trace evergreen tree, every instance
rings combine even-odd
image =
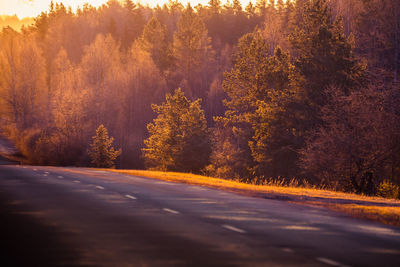
[[[248,17],[252,18],[255,14],[255,8],[251,1],[250,0],[248,4],[245,8],[245,9],[247,13]]]
[[[204,112],[201,108],[199,100],[192,102],[186,98],[183,92],[178,88],[173,95],[169,94],[166,95],[166,102],[160,105],[153,105],[152,108],[158,115],[156,119],[152,123],[148,124],[148,129],[150,137],[144,141],[146,148],[142,149],[145,162],[148,167],[162,170],[198,172],[203,168],[208,161],[210,150],[209,134],[207,128]]]
[[[149,52],[154,62],[160,71],[163,72],[169,68],[172,60],[170,48],[168,40],[168,35],[166,26],[160,23],[156,17],[153,17],[147,24],[144,29],[140,41],[141,45],[145,51]]]
[[[129,12],[131,12],[136,8],[136,4],[132,2],[134,1],[131,0],[126,0],[124,6]]]
[[[282,14],[283,13],[285,9],[285,5],[283,0],[277,0],[276,4],[276,8],[277,8],[279,14]]]
[[[388,80],[391,79],[397,84],[400,66],[400,1],[371,0],[369,1],[347,1],[343,3],[344,7],[342,7],[345,18],[347,29],[352,31],[356,37],[355,42],[357,46],[357,51],[362,57],[367,59],[369,69],[374,72],[384,69],[391,73],[385,74]]]
[[[219,0],[210,0],[208,3],[209,8],[212,14],[216,14],[220,13],[221,9],[221,1]]]
[[[353,53],[352,42],[344,36],[341,19],[334,20],[327,0],[314,0],[310,1],[299,1],[297,8],[300,9],[297,13],[300,18],[290,39],[296,59],[295,66],[302,76],[303,80],[301,87],[303,91],[305,108],[308,112],[307,116],[314,120],[311,124],[318,123],[318,109],[326,103],[324,91],[330,85],[340,88],[347,94],[351,90],[361,86],[363,82],[363,78],[365,66],[356,59]]]
[[[302,137],[296,129],[298,119],[296,111],[296,103],[299,97],[296,90],[298,81],[298,74],[291,63],[289,55],[285,53],[278,47],[275,51],[273,56],[269,56],[266,72],[268,76],[268,81],[266,84],[267,98],[263,100],[257,100],[257,108],[252,118],[252,128],[254,132],[252,139],[249,143],[255,164],[253,169],[253,174],[260,176],[277,177],[292,177],[299,174],[299,170],[297,166],[298,154],[296,151],[301,147],[302,141]]]
[[[206,89],[207,90],[212,80],[207,70],[210,70],[210,62],[214,53],[211,47],[211,40],[208,36],[208,32],[203,22],[200,18],[194,11],[189,3],[187,7],[183,12],[177,26],[177,30],[174,34],[173,41],[173,53],[176,61],[177,75],[180,76],[181,84],[184,90],[189,97],[190,98],[203,97]]]
[[[114,168],[114,162],[119,155],[121,154],[122,150],[115,150],[112,146],[114,139],[113,137],[109,138],[107,129],[101,124],[96,131],[96,135],[91,138],[93,138],[93,142],[90,146],[88,153],[92,160],[90,161],[98,168]]]
[[[243,11],[242,5],[241,4],[239,0],[233,0],[232,4],[232,8],[233,8],[235,14],[238,14]]]
[[[289,62],[289,56],[277,48],[273,56],[269,56],[269,47],[258,31],[242,37],[239,42],[238,51],[235,56],[233,69],[225,75],[223,87],[229,98],[224,102],[228,109],[224,117],[216,117],[216,126],[212,159],[212,166],[207,167],[209,171],[213,172],[218,176],[226,176],[242,178],[248,178],[254,175],[271,175],[280,174],[280,169],[272,173],[265,165],[270,162],[276,150],[280,150],[279,144],[291,145],[291,134],[288,119],[283,115],[277,116],[284,113],[286,102],[290,102],[292,95],[290,91],[291,83],[295,80],[293,67]],[[288,135],[282,135],[281,131],[287,131]],[[286,141],[278,141],[282,138],[286,138]],[[283,119],[279,123],[278,119]],[[271,146],[275,143],[276,147]]]
[[[299,145],[299,149],[310,145],[313,141],[313,133],[319,128],[324,126],[321,110],[333,100],[327,97],[327,88],[332,87],[340,91],[345,95],[349,95],[355,91],[360,90],[365,82],[365,66],[356,59],[353,53],[353,48],[351,39],[345,37],[343,30],[341,19],[333,19],[332,13],[327,0],[313,0],[311,1],[297,1],[296,6],[297,22],[293,32],[290,37],[293,53],[296,57],[295,62],[296,69],[299,73],[300,77],[298,86],[299,96],[296,109],[293,113],[297,115],[298,121],[294,127],[299,136],[303,139]]]

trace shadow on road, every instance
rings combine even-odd
[[[24,213],[25,211],[19,206],[14,205],[4,195],[0,195],[0,259],[1,266],[57,266],[61,265],[66,266],[78,266],[79,260],[75,251],[65,244],[61,243],[60,233],[58,233],[55,227],[49,226],[45,226],[30,216]]]

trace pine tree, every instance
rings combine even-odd
[[[276,8],[277,8],[279,14],[282,14],[283,13],[285,9],[285,5],[283,0],[277,0],[276,4]]]
[[[342,21],[339,19],[334,20],[327,0],[319,0],[303,1],[296,1],[296,12],[294,32],[290,35],[290,42],[292,46],[292,51],[295,56],[295,60],[294,64],[299,75],[298,84],[298,97],[296,101],[295,107],[292,112],[296,117],[297,121],[293,128],[298,136],[297,141],[297,149],[305,148],[306,144],[313,141],[310,137],[315,130],[322,126],[321,109],[329,103],[326,92],[327,87],[333,86],[347,94],[362,87],[365,81],[364,75],[365,66],[358,61],[354,56],[351,40],[345,37],[342,26]]]
[[[122,149],[116,150],[111,146],[114,140],[113,136],[109,138],[107,129],[101,124],[96,131],[96,135],[91,138],[93,138],[93,142],[90,146],[88,153],[92,160],[91,162],[98,168],[114,168],[114,162],[121,153]]]
[[[212,14],[216,14],[220,13],[221,9],[221,1],[219,0],[209,0],[208,5],[210,10]]]
[[[134,1],[131,0],[126,0],[124,6],[129,12],[131,12],[136,8],[136,4],[132,2]]]
[[[294,105],[297,101],[298,97],[296,89],[297,85],[298,74],[291,63],[289,55],[285,53],[278,47],[275,51],[273,56],[269,57],[266,73],[268,73],[267,94],[267,99],[257,101],[257,108],[252,117],[252,128],[254,132],[252,139],[249,143],[255,164],[252,170],[255,175],[273,177],[289,177],[298,175],[299,171],[297,165],[298,155],[297,151],[302,143],[302,138],[296,130],[298,117]]]
[[[324,91],[328,86],[333,85],[345,91],[345,93],[362,85],[365,66],[356,59],[353,53],[352,41],[344,36],[341,18],[334,20],[327,0],[313,0],[304,2],[303,4],[301,0],[296,8],[301,9],[297,12],[300,17],[294,32],[290,37],[290,41],[293,47],[294,53],[297,57],[295,64],[303,78],[302,90],[304,90],[305,101],[313,114],[308,114],[317,120],[317,110],[327,102],[324,96]]]
[[[279,165],[273,174],[268,164],[274,162],[273,155],[282,148],[278,145],[292,146],[292,135],[290,129],[291,116],[287,116],[285,106],[292,100],[291,83],[295,80],[293,67],[290,63],[288,55],[277,48],[273,56],[269,56],[269,45],[262,37],[258,30],[242,37],[239,42],[238,49],[234,59],[234,67],[230,72],[226,73],[223,87],[229,98],[225,102],[227,109],[225,116],[216,118],[216,125],[214,143],[214,148],[212,156],[212,166],[207,167],[209,171],[215,172],[217,176],[226,176],[242,178],[249,178],[255,175],[271,175],[280,174]],[[286,131],[289,134],[281,134]],[[275,148],[272,144],[276,144]]]
[[[257,0],[255,6],[255,7],[257,11],[261,17],[265,17],[267,10],[267,4],[268,6],[267,0]]]
[[[144,29],[140,41],[140,43],[144,50],[150,53],[153,60],[156,65],[161,72],[165,71],[170,67],[172,59],[171,56],[171,49],[169,45],[167,29],[165,25],[160,23],[156,17],[152,17],[147,24]]]
[[[341,18],[334,19],[327,0],[317,0],[305,1],[296,1],[296,14],[294,31],[290,37],[293,53],[296,57],[294,64],[300,76],[299,89],[299,96],[295,113],[299,121],[294,127],[303,140],[300,140],[299,148],[303,148],[309,146],[313,141],[313,134],[318,129],[324,126],[324,122],[321,111],[326,106],[331,104],[332,99],[328,98],[327,89],[332,87],[339,91],[345,95],[349,95],[353,92],[360,90],[365,84],[365,65],[358,61],[354,55],[352,41],[344,35]]]
[[[176,61],[177,73],[185,87],[182,88],[189,97],[190,98],[202,97],[205,95],[200,91],[206,91],[200,89],[208,89],[212,80],[208,77],[207,72],[210,68],[210,61],[214,53],[211,47],[211,40],[208,36],[208,32],[202,20],[194,11],[189,4],[182,14],[178,23],[177,30],[174,34],[173,39],[173,54]]]
[[[250,0],[249,2],[245,8],[245,10],[249,18],[250,18],[254,17],[255,13],[255,9],[256,10],[254,6]]]
[[[233,8],[235,14],[238,14],[242,12],[243,10],[242,6],[239,0],[233,0],[232,4],[232,8]]]
[[[192,102],[186,98],[183,92],[178,88],[173,95],[169,94],[166,95],[166,101],[160,105],[153,105],[152,108],[158,115],[156,119],[152,123],[148,124],[148,129],[150,137],[144,141],[146,147],[142,150],[147,167],[158,169],[165,171],[169,170],[174,171],[199,172],[205,165],[208,161],[210,150],[209,134],[207,128],[204,112],[201,108],[199,100]]]
[[[121,46],[128,50],[131,46],[134,41],[142,34],[144,27],[146,23],[146,20],[143,14],[141,6],[136,4],[131,0],[126,0],[124,7],[127,11],[125,21],[123,28],[122,42]]]

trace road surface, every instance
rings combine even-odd
[[[89,169],[0,165],[0,218],[1,250],[0,254],[2,266],[218,266],[400,266],[400,229],[376,223],[355,219],[317,207],[293,204],[283,201],[248,197],[213,189]]]

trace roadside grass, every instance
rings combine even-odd
[[[108,169],[103,170],[137,176],[163,180],[166,181],[182,183],[220,189],[245,195],[270,199],[284,200],[300,204],[323,206],[332,210],[342,212],[356,218],[368,219],[396,226],[400,226],[400,200],[391,199],[387,199],[379,197],[372,197],[309,187],[300,187],[295,183],[289,183],[289,186],[275,185],[272,183],[268,185],[261,185],[249,184],[236,181],[198,175],[187,173],[167,172],[143,170],[130,170]]]
[[[364,218],[383,223],[398,226],[400,226],[400,207],[388,206],[384,207],[380,206],[370,206],[354,204],[343,204],[339,205],[335,204],[327,207],[333,210],[344,212],[354,217],[360,218]]]

